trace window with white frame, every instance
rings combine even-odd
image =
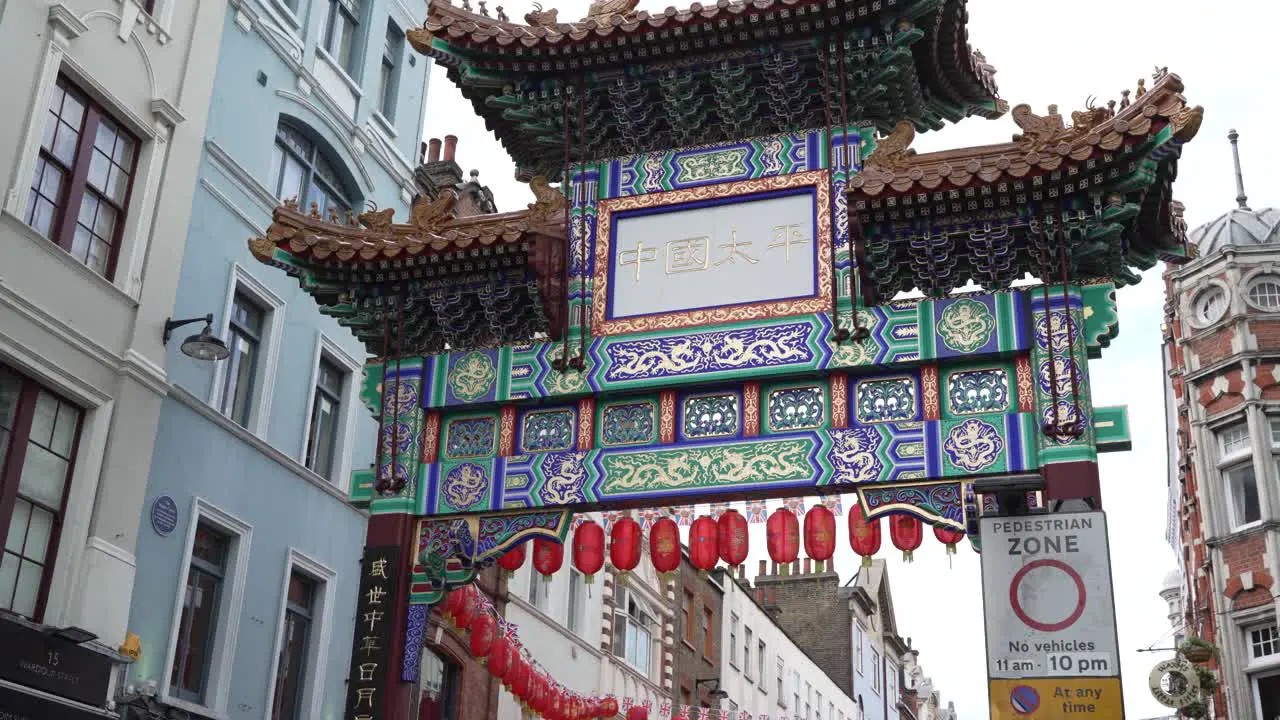
[[[782,657],[779,655],[776,661],[776,668],[777,672],[776,681],[776,686],[777,704],[782,707],[786,707],[786,702],[784,689],[785,667]]]
[[[1223,288],[1216,286],[1210,286],[1195,297],[1192,302],[1193,323],[1198,326],[1203,327],[1210,325],[1222,317],[1227,308],[1227,298]]]
[[[1220,455],[1219,464],[1227,499],[1228,523],[1233,530],[1261,520],[1261,510],[1258,487],[1254,468],[1248,424],[1242,421],[1217,431]]]
[[[805,684],[805,695],[804,716],[805,720],[810,720],[812,716],[812,697],[813,693],[811,684],[807,682]]]
[[[863,659],[863,638],[864,632],[861,626],[857,624],[855,634],[855,650],[856,662],[855,666],[858,674],[864,674]]]
[[[652,647],[652,630],[658,615],[642,601],[636,598],[629,590],[622,589],[614,594],[616,599],[613,629],[613,654],[623,659],[647,677],[651,671],[650,658]]]
[[[284,200],[297,199],[300,211],[309,212],[312,206],[323,216],[328,216],[331,210],[340,214],[352,208],[352,200],[338,168],[340,163],[295,124],[283,121],[278,124],[272,155],[272,163],[269,180],[277,198]]]
[[[1250,657],[1254,660],[1270,658],[1274,656],[1280,656],[1280,630],[1274,622],[1272,624],[1253,628],[1246,630],[1250,651]]]
[[[823,706],[823,697],[821,692],[816,692],[816,720],[822,720],[823,716],[822,712]]]
[[[898,679],[900,671],[899,666],[891,660],[887,662],[887,680],[886,695],[891,705],[896,704],[898,697]]]
[[[576,634],[581,634],[582,628],[581,616],[584,603],[583,595],[585,591],[583,576],[576,570],[571,568],[569,572],[569,578],[568,599],[566,607],[566,629]]]
[[[361,0],[328,0],[323,10],[325,14],[320,36],[320,41],[325,51],[349,74],[354,75],[357,68],[357,58],[358,33],[362,9]]]
[[[348,375],[342,367],[329,358],[323,356],[319,359],[313,393],[311,414],[309,420],[305,466],[323,477],[333,480],[343,407],[342,399],[344,387],[348,380]]]
[[[551,581],[548,577],[545,577],[531,568],[529,575],[530,579],[528,599],[529,603],[540,610],[545,610]]]
[[[1265,311],[1275,311],[1280,310],[1280,279],[1273,275],[1267,275],[1253,281],[1250,285],[1247,294],[1248,302],[1258,309]]]
[[[871,663],[872,690],[878,694],[881,686],[881,671],[880,654],[873,649]]]
[[[732,666],[737,667],[738,663],[738,654],[737,647],[738,629],[739,619],[736,614],[732,614],[730,622],[730,635],[729,642],[730,656],[729,661]]]
[[[378,112],[387,120],[394,120],[396,108],[395,104],[399,82],[399,71],[405,37],[405,33],[389,19],[385,38],[380,68]]]
[[[760,690],[765,690],[767,685],[767,680],[765,670],[767,649],[765,641],[759,640],[757,650],[757,679]]]
[[[285,303],[241,266],[237,264],[232,267],[232,277],[228,292],[223,332],[230,354],[227,359],[216,365],[210,404],[233,422],[259,436],[263,436],[273,395],[274,373],[282,324],[279,317]]]
[[[749,681],[753,679],[752,653],[753,635],[751,628],[745,626],[744,631],[744,636],[745,640],[744,644],[743,671],[746,678]]]
[[[227,343],[230,354],[223,366],[224,376],[220,411],[241,426],[248,427],[255,389],[255,380],[266,321],[266,312],[260,305],[243,293],[237,292],[233,300]]]
[[[792,683],[793,695],[793,709],[798,713],[801,706],[801,683],[799,671],[795,670],[793,673]]]
[[[328,590],[335,575],[333,571],[307,558],[294,549],[290,549],[287,567],[287,579],[282,591],[282,610],[276,645],[274,680],[271,687],[271,720],[301,720],[316,714],[316,704],[321,698],[324,665],[327,656],[328,612]]]
[[[313,618],[317,596],[317,582],[297,572],[291,572],[286,597],[286,604],[276,670],[271,715],[272,720],[296,720],[301,717],[304,701],[303,690],[309,668],[307,663],[312,636]]]
[[[250,532],[249,526],[196,498],[193,510],[189,541],[186,553],[186,579],[176,599],[164,693],[165,699],[173,703],[224,711],[229,688],[238,618],[242,602]]]

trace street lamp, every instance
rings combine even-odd
[[[224,341],[212,334],[211,329],[213,315],[210,313],[203,317],[192,318],[180,320],[167,319],[164,327],[163,344],[167,345],[174,329],[190,324],[203,321],[206,325],[199,334],[187,337],[180,346],[183,353],[188,356],[197,360],[216,361],[223,360],[229,356],[229,350]]]

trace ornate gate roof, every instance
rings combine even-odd
[[[843,62],[849,116],[886,130],[905,117],[922,131],[972,115],[997,118],[1008,107],[998,98],[993,67],[967,45],[965,0],[727,0],[652,13],[634,9],[638,0],[596,0],[587,18],[563,22],[555,8],[527,13],[523,24],[471,10],[469,0],[459,6],[434,1],[424,27],[408,31],[409,43],[447,68],[448,74],[511,155],[522,173],[558,178],[564,165],[565,105],[584,105],[587,125],[581,148],[576,130],[570,143],[573,159],[610,157],[661,148],[695,146],[825,125],[824,62],[834,84],[838,64]]]

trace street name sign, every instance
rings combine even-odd
[[[1117,720],[1123,718],[1118,649],[1105,515],[1102,511],[1008,517],[985,517],[981,520],[982,570],[990,700],[993,720],[1062,720],[1099,717]]]

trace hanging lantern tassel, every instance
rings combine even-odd
[[[957,544],[965,538],[965,532],[961,530],[957,530],[935,525],[933,529],[936,539],[945,545],[949,563],[951,565],[953,558],[957,551]]]

